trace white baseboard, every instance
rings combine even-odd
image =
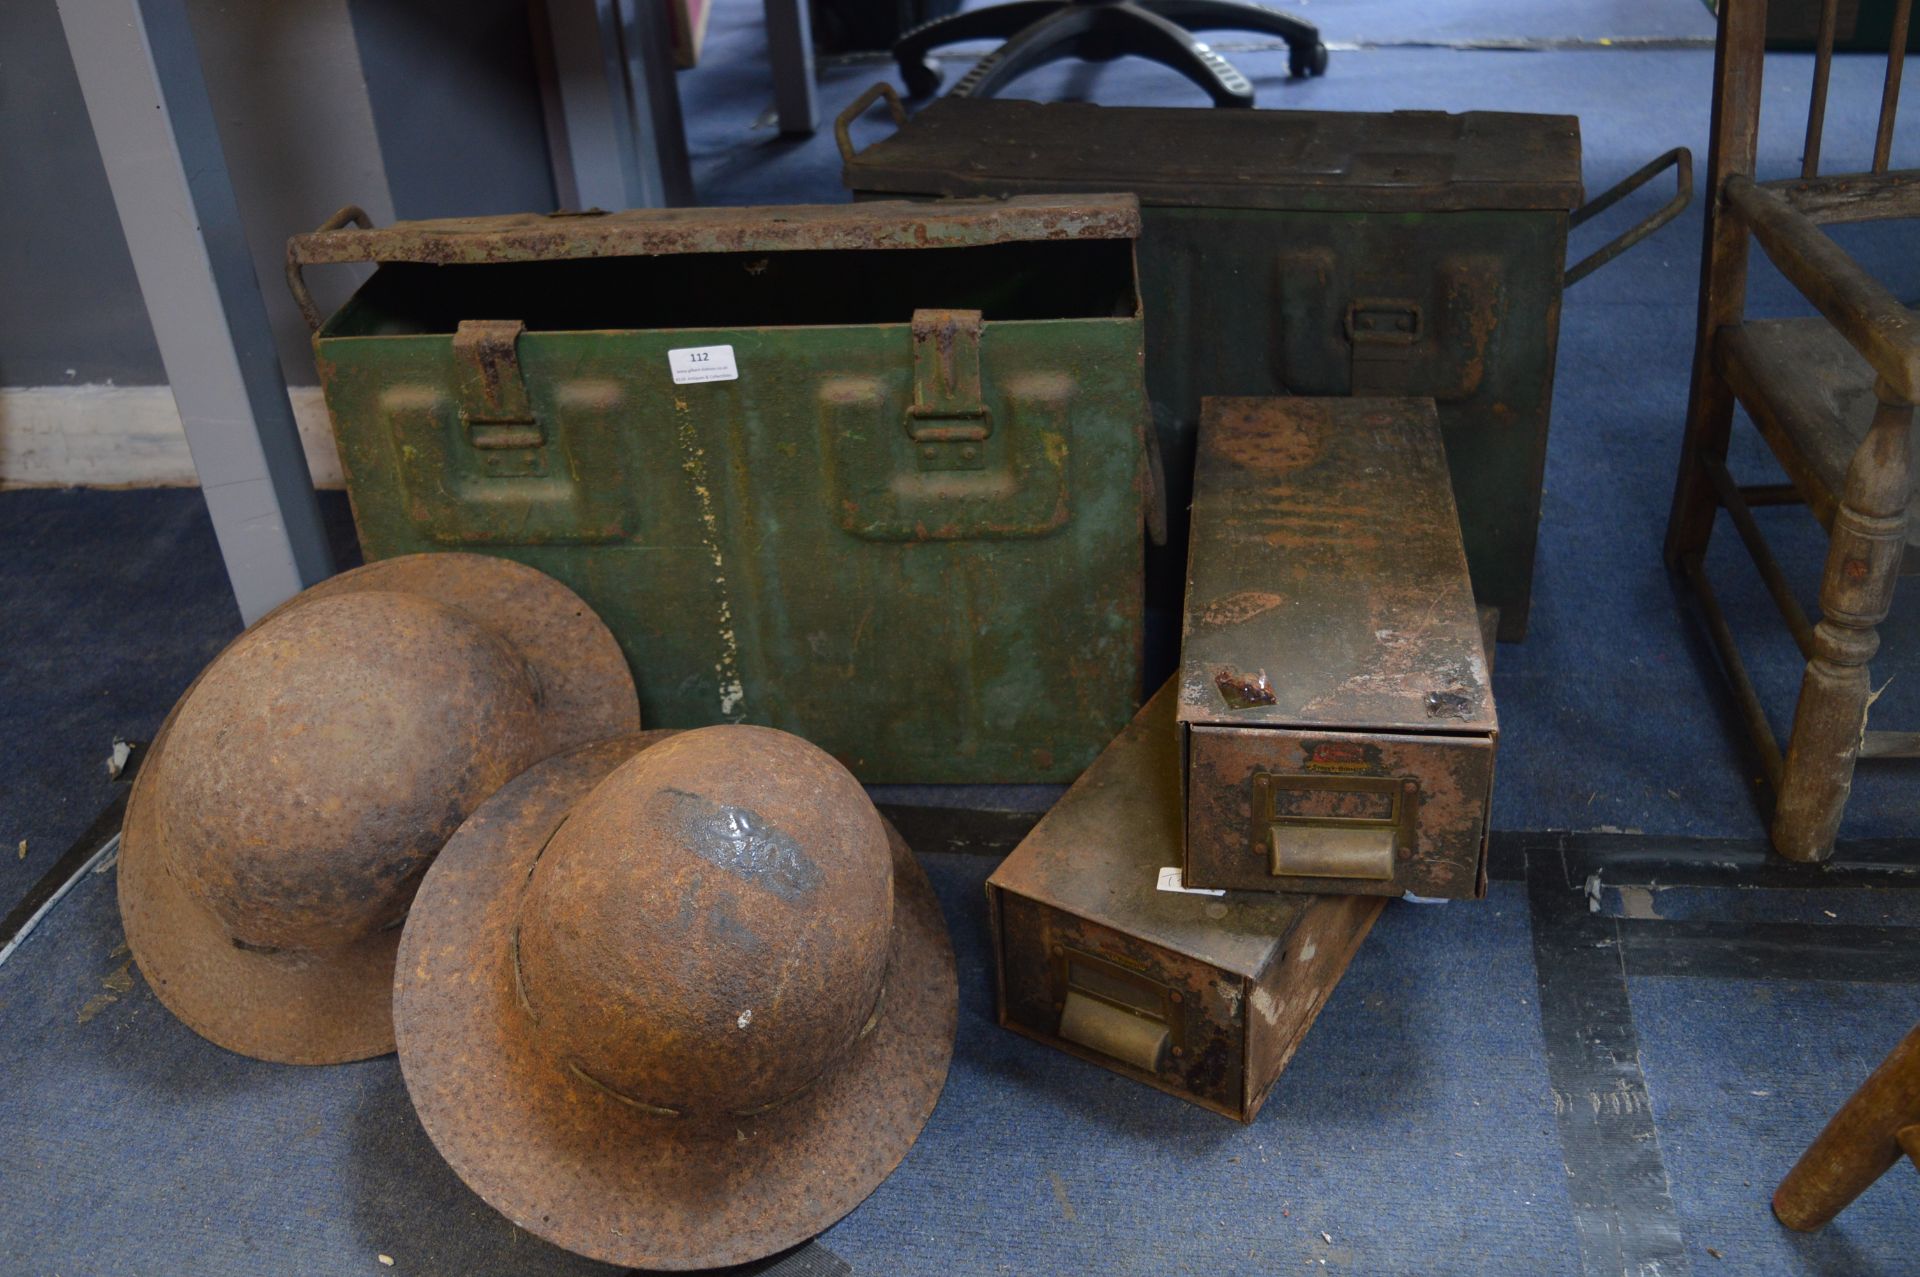
[[[74,486],[99,487],[197,486],[198,480],[171,391],[167,386],[123,387],[89,385],[0,389],[0,486]],[[290,398],[314,482],[318,487],[343,487],[343,477],[321,392],[318,387],[293,387]]]

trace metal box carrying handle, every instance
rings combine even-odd
[[[1569,286],[1586,277],[1676,218],[1690,203],[1693,192],[1692,157],[1688,147],[1676,147],[1645,165],[1633,174],[1573,212],[1569,220],[1569,227],[1578,226],[1609,208],[1652,180],[1664,167],[1676,167],[1677,189],[1675,196],[1659,210],[1563,272],[1563,286]]]
[[[311,331],[317,334],[322,324],[322,319],[307,287],[304,282],[302,263],[297,253],[297,238],[289,242],[286,257],[286,276],[289,287],[300,310]],[[339,230],[350,224],[364,230],[373,229],[370,217],[358,205],[346,205],[337,211],[317,228],[312,234],[323,234]]]
[[[850,127],[874,102],[882,98],[886,100],[896,128],[904,127],[908,119],[904,106],[897,93],[889,83],[882,81],[873,85],[836,117],[834,129],[836,142],[844,162],[851,163],[857,153],[850,136]]]

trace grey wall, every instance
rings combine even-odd
[[[557,205],[533,60],[526,0],[348,0],[396,212],[404,219],[552,210]]]
[[[289,383],[313,384],[309,333],[283,279],[285,240],[292,234],[311,229],[343,203],[359,204],[378,223],[395,216],[346,0],[187,0],[209,93],[270,320]],[[324,310],[339,302],[355,283],[344,271],[317,275],[312,292]]]
[[[547,209],[555,204],[523,0],[190,0],[196,38],[253,255],[290,383],[314,381],[305,328],[286,291],[280,266],[286,236],[314,226],[342,203],[360,203],[376,220]],[[165,382],[53,0],[0,0],[0,276],[0,386]],[[326,308],[354,283],[349,271],[314,272],[314,295]]]
[[[0,0],[0,199],[0,385],[50,385],[82,383],[156,384],[165,380],[53,0]]]

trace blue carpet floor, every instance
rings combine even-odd
[[[1790,1148],[1824,1123],[1845,1088],[1832,1085],[1835,1072],[1853,1067],[1857,1045],[1872,1040],[1888,1050],[1920,1016],[1920,988],[1816,981],[1752,981],[1651,978],[1631,982],[1631,998],[1656,1120],[1677,1206],[1689,1239],[1722,1252],[1731,1272],[1836,1272],[1869,1277],[1913,1273],[1920,1245],[1915,1222],[1920,1209],[1911,1175],[1892,1175],[1873,1187],[1830,1227],[1813,1236],[1753,1227],[1755,1212],[1782,1168],[1754,1155],[1754,1149]],[[1791,1055],[1746,1050],[1756,1020],[1765,1020]]]
[[[953,1074],[935,1118],[901,1171],[822,1242],[857,1272],[1254,1272],[1590,1273],[1605,1271],[1570,1192],[1573,1121],[1597,1095],[1557,1088],[1527,893],[1508,881],[1484,905],[1390,906],[1256,1124],[1247,1130],[1000,1031],[992,1025],[979,857],[927,857],[961,956],[962,1016]],[[87,878],[0,972],[1,1272],[101,1275],[188,1272],[523,1274],[601,1273],[507,1227],[445,1171],[408,1110],[393,1060],[319,1071],[256,1065],[207,1046],[159,1008],[122,951],[110,872]],[[1759,837],[1752,773],[1658,559],[1690,355],[1699,211],[1567,295],[1531,638],[1501,649],[1494,680],[1504,726],[1494,823],[1505,830],[1643,830],[1655,835]],[[0,733],[10,764],[0,798],[0,911],[17,902],[111,795],[103,764],[114,735],[144,740],[202,662],[239,628],[202,506],[195,492],[0,492]],[[1913,1273],[1920,1235],[1912,1182],[1895,1175],[1820,1239],[1790,1237],[1767,1214],[1766,1193],[1808,1137],[1920,1012],[1920,986],[1895,980],[1794,982],[1643,973],[1624,978],[1620,1017],[1639,1030],[1633,1066],[1656,1130],[1680,1273]],[[1587,48],[1538,52],[1341,48],[1325,80],[1290,82],[1273,48],[1233,53],[1268,107],[1558,110],[1582,115],[1590,192],[1675,143],[1705,152],[1708,51]],[[715,12],[706,65],[682,78],[699,191],[712,204],[842,200],[831,136],[785,141],[771,130],[757,6],[728,0]],[[1698,38],[1710,29],[1691,0],[1545,8],[1494,1],[1402,15],[1384,0],[1303,5],[1334,42]],[[1747,925],[1860,923],[1915,937],[1915,907],[1858,891],[1760,891],[1708,885],[1622,896],[1610,879],[1604,909]],[[1724,527],[1713,560],[1755,672],[1783,727],[1800,663]],[[1142,63],[1048,68],[1025,91],[1117,103],[1198,101],[1175,76]],[[1920,775],[1909,765],[1863,769],[1843,835],[1854,839],[1914,836]],[[1884,726],[1920,725],[1920,592],[1907,590],[1886,630]],[[1870,60],[1841,60],[1827,149],[1836,166],[1858,161],[1869,141]],[[1809,60],[1771,60],[1766,171],[1790,171]],[[1902,228],[1846,228],[1841,238],[1905,299],[1920,299],[1920,265]],[[1823,539],[1803,512],[1767,510],[1790,573],[1811,604]],[[828,116],[890,67],[869,61],[826,67],[820,92]],[[912,796],[915,800],[1034,808],[1054,790]],[[1755,311],[1786,314],[1798,306],[1777,274],[1755,271]],[[1748,432],[1735,468],[1757,478],[1771,464]],[[327,499],[344,557],[353,554],[343,499]]]
[[[147,741],[189,680],[241,627],[201,495],[194,490],[64,491],[27,489],[0,492],[0,735],[7,767],[0,789],[0,915],[14,907],[110,800],[113,788],[106,766],[115,738]],[[344,493],[323,493],[322,497],[337,562],[349,566],[359,560]]]
[[[1549,1078],[1539,1001],[1526,888],[1498,881],[1482,905],[1390,905],[1256,1122],[1245,1128],[995,1027],[982,881],[993,861],[976,855],[923,854],[956,943],[962,1009],[951,1077],[933,1118],[901,1169],[820,1243],[859,1273],[1184,1273],[1332,1271],[1440,1274],[1590,1274],[1570,1222],[1569,1160],[1555,1127],[1572,1105],[1603,1113],[1605,1094],[1558,1089]],[[123,947],[111,868],[87,877],[0,973],[0,1077],[9,1192],[0,1198],[0,1271],[81,1277],[183,1272],[368,1273],[385,1253],[399,1273],[478,1277],[608,1272],[510,1228],[444,1168],[409,1109],[393,1058],[319,1070],[260,1064],[214,1048],[177,1023],[154,999]],[[1865,1070],[1920,1013],[1920,985],[1634,977],[1624,987],[1688,1258],[1703,1272],[1862,1275],[1907,1273],[1920,1236],[1911,1183],[1892,1175],[1821,1238],[1780,1230],[1765,1206],[1771,1184]],[[1696,892],[1710,902],[1765,894],[1781,917],[1819,918],[1834,893]]]

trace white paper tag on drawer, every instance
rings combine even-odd
[[[1184,886],[1182,869],[1176,865],[1159,868],[1156,888],[1161,891],[1188,894],[1197,894],[1211,896],[1225,896],[1225,889],[1197,889]]]
[[[730,344],[700,347],[671,349],[667,352],[670,370],[674,384],[684,384],[736,380],[739,376],[733,348]]]

